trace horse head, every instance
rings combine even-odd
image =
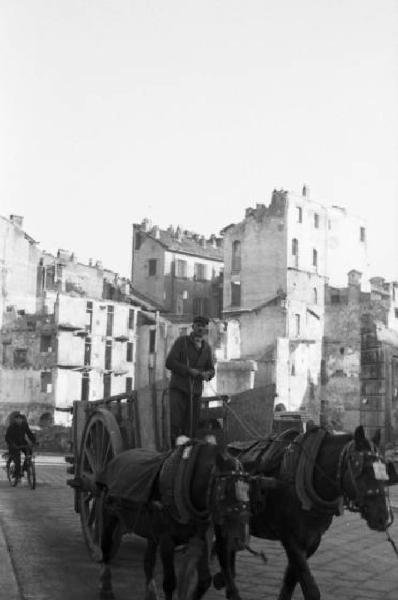
[[[349,509],[360,513],[370,528],[379,531],[384,531],[391,524],[392,513],[385,490],[388,479],[385,462],[379,453],[378,446],[380,440],[377,434],[371,442],[366,438],[363,426],[358,426],[355,431],[354,439],[346,445],[341,455],[340,466],[340,480],[346,503]]]

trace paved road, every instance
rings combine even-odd
[[[0,600],[97,600],[97,566],[90,562],[82,541],[78,516],[73,511],[72,492],[65,484],[65,466],[56,460],[46,459],[46,464],[38,464],[38,488],[32,492],[25,484],[14,489],[9,487],[4,471],[0,468]],[[398,561],[383,534],[371,532],[357,515],[347,514],[335,519],[320,548],[311,562],[314,574],[321,588],[323,600],[398,600]],[[266,551],[270,562],[265,566],[246,552],[239,555],[238,568],[240,586],[243,598],[249,600],[275,599],[286,561],[280,544],[254,540],[253,546]],[[127,535],[115,565],[115,591],[117,600],[135,600],[144,597],[144,585],[142,568],[143,540]],[[212,589],[207,595],[208,600],[221,600],[223,593]],[[390,532],[398,542],[398,519]],[[295,600],[303,599],[299,589],[294,596]],[[7,562],[6,546],[12,561]],[[12,566],[17,578],[12,578]]]

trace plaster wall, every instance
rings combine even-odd
[[[142,236],[142,241],[139,249],[134,249],[133,255],[132,274],[132,283],[135,288],[158,304],[163,304],[164,300],[164,285],[165,263],[165,248],[158,242],[146,236]],[[155,275],[149,275],[149,259],[157,259],[157,267]]]

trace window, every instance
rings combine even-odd
[[[394,311],[395,317],[396,318],[398,319],[398,310],[396,307]]]
[[[112,366],[112,342],[111,340],[107,340],[105,346],[105,370],[111,370]]]
[[[108,337],[112,336],[113,332],[114,312],[114,306],[112,305],[108,305],[107,308],[107,317],[106,332],[106,336]]]
[[[187,263],[185,260],[177,259],[176,262],[176,277],[185,278],[187,277]]]
[[[365,227],[360,227],[360,240],[361,242],[365,242],[366,238],[366,232]]]
[[[295,314],[295,334],[297,337],[300,336],[301,328],[301,321],[300,314]]]
[[[194,266],[194,274],[196,279],[199,280],[206,280],[206,265],[201,263],[195,263]]]
[[[126,353],[126,361],[129,362],[133,362],[133,343],[131,342],[127,342]]]
[[[298,223],[302,223],[303,212],[302,207],[297,207],[297,221]]]
[[[85,327],[86,331],[91,332],[92,330],[93,309],[93,302],[91,301],[87,301],[86,306],[86,323]]]
[[[319,228],[319,215],[318,213],[314,213],[314,226],[315,228]]]
[[[313,257],[312,262],[313,266],[317,267],[318,263],[318,253],[316,249],[313,249]]]
[[[204,297],[194,297],[193,302],[193,316],[201,315],[205,316],[209,316],[210,308],[210,302],[208,298]]]
[[[51,335],[42,335],[40,339],[40,352],[44,352],[43,353],[52,351],[52,347],[51,345],[52,339]]]
[[[135,314],[135,310],[133,309],[129,309],[128,326],[129,329],[134,329]]]
[[[52,375],[51,371],[42,371],[41,374],[41,392],[46,393],[51,393],[52,389]]]
[[[148,272],[149,276],[155,276],[157,271],[157,260],[155,259],[149,259],[148,264]]]
[[[103,380],[104,394],[104,398],[109,398],[111,394],[111,374],[104,374]]]
[[[318,304],[318,293],[317,288],[313,288],[313,302],[314,304]]]
[[[151,329],[149,332],[149,353],[153,353],[155,352],[156,344],[156,331],[155,329]]]
[[[241,305],[241,286],[240,282],[231,282],[231,306],[234,307],[240,307]]]
[[[85,342],[84,353],[84,365],[86,366],[90,365],[91,361],[91,338],[86,338]]]
[[[340,295],[338,294],[332,294],[331,297],[331,304],[340,304]]]
[[[294,266],[297,267],[298,267],[299,257],[299,253],[298,240],[295,238],[293,238],[292,241],[292,254],[294,257]]]
[[[240,272],[241,268],[241,243],[239,240],[235,240],[232,244],[232,271],[236,272]]]
[[[27,349],[25,348],[15,348],[14,351],[14,366],[17,367],[22,367],[27,365]]]
[[[133,378],[131,377],[126,377],[126,393],[130,393],[132,391],[133,387]]]
[[[89,373],[85,372],[82,374],[81,387],[81,400],[84,401],[88,401],[89,399],[89,392],[90,384]]]

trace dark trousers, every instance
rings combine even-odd
[[[192,436],[194,437],[198,427],[200,410],[200,403],[201,395],[192,395],[192,435],[190,430],[191,422],[191,401],[190,394],[178,389],[170,389],[169,392],[170,418],[170,433],[172,446],[174,446],[176,438],[180,435]]]
[[[28,445],[24,447],[20,448],[15,448],[11,447],[9,450],[9,456],[14,459],[16,467],[16,473],[18,477],[22,477],[21,466],[21,451],[24,452],[25,458],[26,460],[26,456],[31,454],[31,449]]]

